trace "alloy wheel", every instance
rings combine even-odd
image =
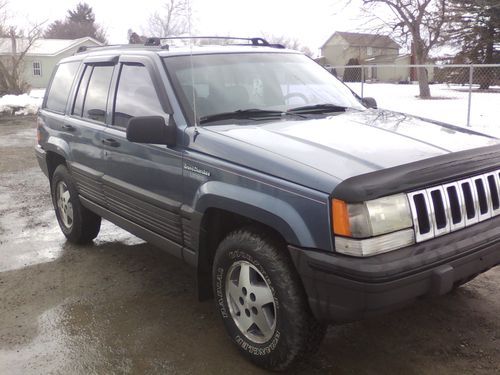
[[[272,291],[262,274],[254,265],[246,261],[238,261],[231,265],[226,277],[226,297],[230,312],[235,324],[245,337],[255,343],[261,344],[267,342],[274,334],[276,327],[276,306]]]

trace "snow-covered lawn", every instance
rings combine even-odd
[[[368,83],[364,85],[364,97],[374,97],[377,101],[379,108],[387,109],[410,114],[459,126],[466,127],[467,123],[468,94],[467,86],[439,84],[431,86],[431,95],[435,98],[430,100],[422,100],[416,97],[419,93],[417,84],[408,85],[400,84]],[[500,138],[500,88],[495,87],[491,92],[473,92],[471,103],[471,128]],[[356,93],[361,94],[361,83],[347,83]]]
[[[36,114],[38,110],[42,103],[45,90],[41,89],[35,89],[31,90],[29,94],[15,95],[7,95],[0,97],[0,114],[5,113],[19,115],[23,115]]]

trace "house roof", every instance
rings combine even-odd
[[[334,32],[320,48],[324,48],[332,38],[336,35],[341,36],[346,42],[352,46],[361,47],[391,48],[395,49],[399,49],[400,47],[393,39],[386,35],[381,35],[364,33],[342,32]]]
[[[55,56],[66,51],[67,50],[86,43],[90,43],[94,45],[103,45],[102,43],[90,37],[84,37],[77,39],[39,39],[35,41],[28,51],[27,55],[51,56]],[[8,54],[12,53],[12,43],[11,38],[0,38],[0,55]],[[28,40],[24,38],[16,38],[18,52],[24,50],[28,44]]]

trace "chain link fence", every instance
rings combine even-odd
[[[459,126],[473,127],[491,130],[500,134],[500,64],[489,64],[475,65],[367,65],[345,66],[327,66],[326,68],[344,82],[361,97],[372,97],[376,99],[380,108],[393,110],[445,122]],[[430,85],[431,99],[420,99],[417,71],[420,67],[427,74]]]

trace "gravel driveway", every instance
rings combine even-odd
[[[169,256],[109,223],[104,221],[100,234],[91,246],[77,247],[66,242],[57,225],[50,201],[48,182],[36,164],[33,148],[35,140],[35,120],[31,118],[14,118],[0,117],[0,374],[150,374],[163,373],[246,374],[263,372],[244,360],[226,337],[212,302],[199,303],[196,298],[195,273],[178,259]],[[295,369],[294,373],[375,374],[500,374],[500,266],[477,278],[449,295],[433,300],[423,300],[404,310],[361,322],[330,328],[319,353]]]

